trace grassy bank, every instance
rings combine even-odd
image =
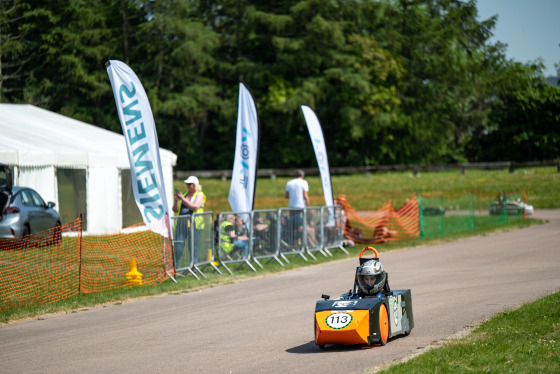
[[[441,196],[447,199],[456,199],[472,193],[482,200],[492,200],[501,192],[515,192],[525,190],[527,197],[527,202],[537,209],[560,209],[560,174],[555,167],[519,169],[512,173],[507,170],[468,170],[462,175],[460,171],[420,172],[416,176],[411,172],[394,172],[354,175],[332,176],[331,180],[334,198],[339,194],[347,194],[348,201],[355,210],[369,211],[379,209],[382,204],[392,199],[395,207],[399,207],[415,193],[425,198],[433,198]],[[287,201],[284,197],[285,183],[291,178],[259,178],[256,185],[255,209],[275,209],[287,206]],[[230,180],[210,179],[200,179],[203,190],[208,198],[205,209],[217,213],[231,209],[227,200],[230,186]],[[325,205],[320,176],[307,176],[306,179],[309,183],[311,204],[317,206]],[[175,187],[184,192],[186,186],[180,181],[175,181]]]
[[[558,292],[532,303],[526,304],[515,310],[499,314],[478,327],[470,334],[462,339],[448,342],[438,349],[432,349],[423,354],[404,363],[400,363],[380,372],[385,374],[410,373],[560,373],[560,293]]]

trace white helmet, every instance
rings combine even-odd
[[[385,285],[386,279],[386,272],[385,272],[382,264],[377,260],[370,260],[363,263],[358,269],[357,275],[358,279],[358,284],[362,292],[367,295],[372,295],[376,294],[382,290]]]

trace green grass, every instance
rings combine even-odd
[[[345,194],[351,206],[358,211],[369,211],[379,209],[382,204],[392,199],[394,207],[399,207],[415,193],[424,198],[433,198],[442,196],[447,199],[458,199],[472,193],[481,201],[491,201],[501,192],[519,192],[525,188],[528,204],[533,205],[535,209],[560,209],[560,174],[555,167],[534,168],[520,169],[510,174],[508,170],[467,170],[463,176],[460,171],[420,172],[416,176],[411,172],[394,172],[348,175],[331,177],[334,198],[339,194]],[[285,183],[292,178],[280,177],[275,179],[259,178],[256,186],[255,209],[275,209],[288,205],[284,196]],[[221,212],[231,210],[227,199],[231,180],[207,179],[200,178],[200,182],[207,197],[205,211],[213,211],[215,215]],[[307,176],[306,179],[309,183],[311,204],[315,206],[324,206],[324,200],[320,176]],[[185,191],[185,184],[177,180],[173,186],[181,191]]]
[[[410,373],[560,373],[560,291],[544,298],[522,306],[518,309],[503,313],[482,324],[466,337],[460,340],[452,341],[437,349],[432,349],[423,354],[404,363],[400,363],[380,372],[385,374]]]

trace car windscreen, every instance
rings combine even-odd
[[[33,201],[33,204],[37,207],[46,207],[46,205],[44,201],[38,193],[32,190],[27,190],[27,192],[29,192]]]

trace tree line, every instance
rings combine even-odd
[[[259,112],[261,135],[259,166],[264,168],[315,167],[316,161],[300,106],[305,103],[314,109],[323,127],[330,166],[357,166],[383,164],[419,164],[488,161],[528,161],[557,159],[560,147],[560,88],[546,83],[542,61],[520,62],[506,59],[506,44],[489,42],[497,18],[480,20],[475,0],[49,0],[0,0],[0,103],[28,103],[117,132],[122,132],[104,62],[121,59],[135,71],[148,93],[157,128],[160,145],[178,154],[178,170],[229,169],[233,163],[239,82],[244,81],[253,92]]]

